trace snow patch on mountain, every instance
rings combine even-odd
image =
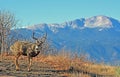
[[[85,25],[83,26],[87,27],[92,28],[98,27],[105,28],[111,28],[112,27],[112,23],[109,17],[103,16],[96,16],[89,18],[85,20]]]
[[[39,24],[31,26],[28,26],[27,29],[36,30],[37,29],[41,29],[39,30],[46,28],[44,27],[48,25],[44,23],[43,24]]]

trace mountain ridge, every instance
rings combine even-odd
[[[52,41],[52,45],[59,50],[63,48],[68,49],[66,50],[70,50],[73,52],[77,51],[78,53],[83,52],[87,54],[89,59],[95,59],[95,61],[103,61],[107,63],[108,62],[114,63],[114,61],[119,61],[120,59],[120,26],[120,22],[117,20],[113,18],[105,16],[93,16],[95,17],[86,18],[88,19],[83,18],[79,19],[76,19],[72,21],[65,22],[61,24],[53,23],[55,24],[49,24],[43,23],[45,24],[39,24],[31,26],[25,28],[17,29],[19,33],[18,35],[26,36],[23,38],[30,39],[32,35],[33,30],[34,31],[39,34],[36,34],[37,38],[38,37],[42,36],[40,34],[42,34],[46,32],[48,33],[48,40],[50,40]]]
[[[36,29],[41,28],[45,28],[43,27],[48,26],[48,28],[56,29],[57,28],[63,28],[68,27],[72,29],[77,29],[75,28],[83,29],[87,27],[88,28],[111,28],[115,26],[117,25],[115,24],[120,25],[120,22],[117,20],[113,18],[105,16],[99,15],[100,16],[95,16],[88,18],[85,19],[85,18],[76,19],[72,21],[65,22],[61,24],[54,23],[52,24],[45,24],[47,23],[39,24],[35,25],[26,27],[26,28],[31,29],[35,29],[36,26]],[[120,26],[119,27],[120,29]]]

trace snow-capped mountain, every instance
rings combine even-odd
[[[73,51],[71,52],[76,52],[76,51],[81,53],[82,52],[88,55],[88,58],[93,59],[97,61],[113,62],[114,61],[120,60],[120,22],[117,20],[113,18],[105,16],[93,16],[95,17],[88,18],[84,18],[78,19],[71,21],[66,22],[59,24],[49,24],[43,23],[45,24],[39,24],[31,26],[29,26],[25,28],[18,29],[19,34],[23,36],[28,39],[31,38],[32,31],[36,31],[38,37],[45,32],[49,33],[48,34],[48,40],[50,40],[54,43],[51,45],[53,45],[58,49],[64,48]]]
[[[79,28],[80,29],[84,27],[93,28],[111,28],[117,24],[117,25],[120,24],[120,22],[112,18],[105,16],[93,16],[95,17],[87,18],[88,19],[83,18],[74,20],[73,21],[65,22],[61,24],[39,24],[27,27],[29,29],[42,29],[46,27],[46,25],[49,29],[55,31],[53,29],[59,28],[63,28],[68,27],[74,29],[78,28],[77,29]]]
[[[85,25],[83,26],[93,28],[97,27],[110,28],[112,27],[112,22],[109,17],[103,16],[95,16],[87,19],[86,18]]]

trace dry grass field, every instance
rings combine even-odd
[[[106,65],[102,64],[97,64],[87,61],[82,60],[81,58],[75,57],[70,58],[70,56],[68,55],[60,55],[62,54],[54,55],[41,55],[41,54],[36,57],[33,60],[32,69],[29,73],[27,70],[27,66],[28,62],[27,61],[27,57],[21,56],[19,60],[19,62],[21,70],[19,71],[15,71],[14,58],[14,56],[7,54],[3,54],[3,57],[1,62],[0,63],[0,77],[118,77],[120,76],[116,76],[116,67]]]

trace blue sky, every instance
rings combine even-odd
[[[30,25],[44,23],[63,23],[63,22],[72,20],[82,18],[87,18],[98,15],[104,15],[112,17],[116,19],[120,20],[120,0],[0,0],[0,10],[8,10],[13,13],[14,13],[17,19],[19,19],[22,25]]]

